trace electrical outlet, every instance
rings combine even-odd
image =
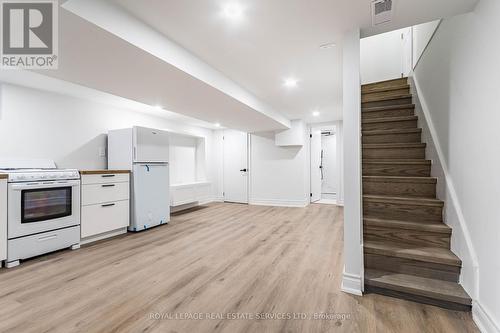
[[[106,148],[104,147],[99,147],[99,157],[106,157]]]

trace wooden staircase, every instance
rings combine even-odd
[[[444,203],[436,198],[436,187],[437,179],[430,176],[431,161],[427,160],[425,154],[426,144],[421,142],[421,130],[418,126],[418,117],[414,115],[414,107],[407,78],[402,78],[362,86],[362,147],[364,239],[365,277],[365,291],[377,293],[457,310],[471,311],[471,299],[458,283],[461,267],[461,261],[450,249],[451,229],[443,221],[443,209]]]

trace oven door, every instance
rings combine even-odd
[[[67,181],[58,181],[27,183],[13,183],[8,185],[8,238],[10,239],[77,225],[80,224],[80,180],[69,180]]]

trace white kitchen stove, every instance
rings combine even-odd
[[[0,173],[8,174],[8,192],[7,199],[8,203],[7,242],[7,257],[6,266],[10,268],[18,265],[21,260],[58,250],[70,247],[74,249],[78,248],[80,243],[80,176],[78,170],[72,169],[57,169],[53,161],[43,160],[28,160],[24,161],[0,161]]]

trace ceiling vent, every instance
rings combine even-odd
[[[392,21],[393,5],[393,0],[376,0],[372,2],[372,22],[373,26],[374,26],[388,22]]]

